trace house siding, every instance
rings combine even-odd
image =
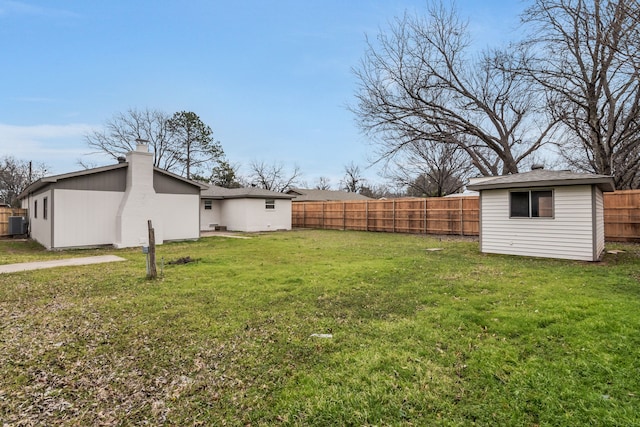
[[[54,214],[53,209],[55,208],[53,205],[53,191],[49,188],[27,199],[29,204],[29,209],[30,233],[31,237],[46,248],[51,250],[52,246],[52,226]],[[43,212],[44,200],[46,197],[48,201],[48,212],[47,219],[44,219]],[[34,205],[37,200],[37,218],[34,218]]]
[[[199,187],[176,178],[154,170],[153,175],[153,185],[154,191],[158,194],[183,194],[200,195],[200,189]]]
[[[226,225],[222,223],[222,200],[211,200],[212,207],[209,211],[204,208],[205,204],[205,199],[200,200],[200,230],[205,231],[214,230],[216,225]]]
[[[509,218],[509,189],[491,190],[483,190],[481,201],[482,220],[481,227],[481,252],[543,257],[548,257],[581,260],[593,260],[594,245],[593,238],[592,200],[590,185],[554,187],[554,218]]]
[[[55,189],[55,205],[54,248],[82,247],[113,244],[116,236],[116,224],[115,217],[124,192],[120,191],[95,191],[66,189],[62,190]]]
[[[254,199],[244,198],[242,199],[226,199],[222,208],[222,224],[226,225],[228,230],[235,231],[255,232],[260,231],[291,230],[291,200],[285,199],[275,199],[275,209],[265,209],[265,199]]]
[[[125,192],[126,184],[127,168],[121,168],[112,170],[97,173],[62,179],[55,184],[56,189],[80,190],[101,191],[108,191]]]
[[[162,224],[162,237],[164,241],[199,239],[199,195],[183,194],[157,194],[157,206],[161,214]]]

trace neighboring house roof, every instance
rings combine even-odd
[[[357,193],[341,191],[329,190],[308,189],[292,188],[287,193],[296,197],[292,200],[295,202],[308,201],[338,201],[361,200],[371,200],[371,198]]]
[[[23,199],[28,195],[34,193],[43,188],[51,184],[54,184],[62,180],[87,176],[104,173],[121,169],[126,169],[130,165],[126,162],[117,163],[117,164],[94,168],[68,173],[44,177],[32,183],[23,190],[18,197],[18,199]],[[206,185],[193,181],[159,168],[154,167],[154,171],[172,178],[179,180],[183,182],[203,189],[207,188]]]
[[[476,191],[472,191],[466,190],[464,192],[460,193],[454,193],[443,196],[446,198],[465,197],[476,197],[480,194]]]
[[[494,189],[540,187],[580,185],[596,185],[603,191],[614,191],[615,189],[613,178],[610,176],[585,173],[577,173],[569,171],[557,171],[540,169],[536,169],[531,171],[485,179],[481,181],[467,185],[467,189],[475,191]]]
[[[247,198],[274,199],[291,199],[296,196],[263,189],[255,187],[230,189],[213,185],[212,185],[201,191],[201,199],[224,199]]]

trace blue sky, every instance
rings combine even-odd
[[[355,125],[355,117],[345,106],[354,102],[355,79],[351,72],[365,52],[365,34],[372,38],[396,16],[426,8],[425,0],[266,0],[262,1],[174,0],[130,0],[88,1],[68,0],[0,1],[0,50],[3,60],[0,83],[0,154],[47,164],[52,175],[81,169],[78,159],[98,166],[112,162],[107,157],[90,154],[82,135],[101,126],[115,114],[133,108],[162,110],[170,114],[183,110],[196,112],[213,130],[231,162],[243,166],[254,160],[300,167],[307,183],[312,186],[319,176],[327,176],[336,187],[346,164],[353,162],[364,168],[369,164],[370,145]],[[511,38],[525,4],[517,0],[457,0],[461,16],[469,18],[469,26],[478,48],[503,43]],[[372,182],[378,180],[375,167],[365,170]]]

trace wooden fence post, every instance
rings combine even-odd
[[[393,214],[392,212],[393,218],[393,233],[397,232],[396,231],[396,201],[397,200],[393,199]]]
[[[460,220],[460,227],[461,227],[460,231],[460,235],[464,235],[464,231],[463,226],[464,228],[463,217],[463,198],[461,197],[459,198],[460,204],[459,202]]]
[[[343,201],[343,231],[347,230],[346,229],[346,202]]]
[[[428,203],[427,205],[428,200],[429,199],[425,198],[424,203],[424,230],[425,234],[428,234],[428,224],[427,220],[428,216]]]
[[[155,246],[155,234],[154,229],[152,226],[152,221],[148,219],[149,246],[148,250],[149,262],[149,268],[147,278],[153,279],[157,278],[156,255]]]
[[[369,201],[367,200],[365,203],[365,215],[366,219],[365,226],[365,231],[369,231],[368,223],[369,221],[368,209],[369,205]]]

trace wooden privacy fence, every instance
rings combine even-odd
[[[611,241],[633,241],[640,242],[640,190],[623,190],[608,193],[604,193],[604,211],[605,233],[605,239]]]
[[[25,209],[14,208],[0,207],[0,236],[5,236],[9,235],[9,216],[27,216],[27,210]]]
[[[451,234],[473,236],[479,235],[479,208],[478,197],[455,197],[453,198],[422,198],[358,201],[297,202],[292,204],[292,226],[300,228],[313,228],[408,233],[437,234]]]
[[[448,234],[474,236],[479,235],[479,198],[475,196],[464,197],[357,201],[295,202],[292,207],[292,226],[299,228],[311,228],[429,234]],[[604,194],[605,239],[609,241],[640,241],[640,190],[624,190]]]

